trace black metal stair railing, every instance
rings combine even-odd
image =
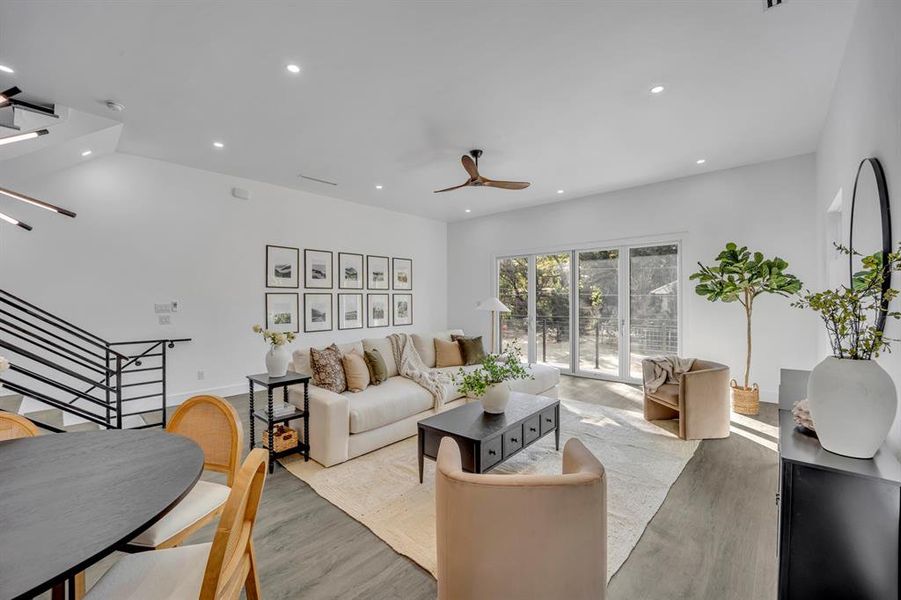
[[[167,418],[167,353],[177,343],[190,341],[189,338],[110,342],[4,290],[0,290],[0,351],[11,363],[0,382],[6,389],[104,428],[121,428],[129,426],[128,417],[143,417],[135,428],[166,426]],[[38,422],[38,426],[51,431],[61,431],[57,426]],[[159,413],[158,421],[146,422],[146,414]]]

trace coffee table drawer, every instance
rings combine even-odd
[[[541,419],[540,432],[542,436],[556,427],[556,412],[554,408],[551,408],[541,412],[540,417]]]
[[[481,444],[481,471],[484,472],[502,460],[502,436],[498,435],[490,439],[484,440]]]
[[[525,421],[523,428],[524,444],[529,444],[531,443],[540,437],[540,415],[534,415]]]
[[[503,455],[505,459],[523,447],[523,443],[522,430],[522,426],[518,426],[503,433]]]

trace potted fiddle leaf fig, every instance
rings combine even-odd
[[[743,383],[740,387],[735,380],[731,381],[733,408],[737,413],[752,415],[759,414],[759,389],[756,383],[750,384],[750,370],[752,354],[752,317],[755,299],[762,294],[773,294],[785,297],[795,294],[801,289],[802,283],[796,276],[786,272],[789,263],[778,257],[767,260],[761,252],[750,252],[746,246],[739,247],[735,242],[729,242],[716,258],[717,264],[708,267],[698,262],[699,270],[689,277],[698,282],[695,292],[712,302],[739,303],[746,314],[746,356]]]
[[[812,420],[821,444],[826,450],[846,456],[865,459],[872,458],[887,437],[897,411],[898,397],[892,378],[874,359],[884,352],[890,352],[890,342],[898,341],[885,336],[883,329],[886,319],[901,319],[901,311],[889,309],[891,302],[898,298],[901,290],[890,287],[891,272],[901,270],[901,243],[898,250],[887,254],[887,262],[881,252],[865,256],[845,247],[836,246],[841,253],[861,257],[861,270],[853,273],[850,284],[814,293],[806,290],[792,306],[812,310],[820,316],[827,330],[833,354],[813,368],[808,383],[808,401]]]

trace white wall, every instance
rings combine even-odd
[[[246,390],[245,374],[264,371],[265,342],[249,330],[254,323],[264,323],[265,244],[329,250],[338,251],[414,258],[414,325],[404,331],[433,330],[446,328],[446,227],[444,223],[279,187],[124,154],[111,154],[36,181],[19,182],[17,190],[64,205],[79,214],[74,220],[18,205],[15,213],[35,225],[31,234],[10,226],[0,228],[0,286],[108,339],[121,340],[167,337],[192,337],[193,341],[170,352],[169,391],[177,398],[202,389],[231,394]],[[386,335],[394,329],[383,328],[303,334],[296,343],[308,346]],[[177,300],[180,304],[171,326],[159,326],[152,304]],[[236,200],[229,194],[233,185],[251,190],[251,201]],[[205,370],[205,380],[197,381],[197,370]]]
[[[699,261],[711,262],[727,241],[745,244],[770,256],[779,255],[790,262],[790,271],[809,282],[816,279],[818,267],[814,221],[814,156],[808,155],[722,171],[455,223],[448,226],[448,324],[469,330],[490,331],[488,316],[473,309],[476,302],[494,294],[493,265],[496,256],[587,246],[625,238],[682,239],[682,285],[685,301],[683,309],[683,353],[728,363],[737,379],[744,368],[744,316],[739,305],[712,304],[695,294],[687,278]],[[816,354],[815,318],[789,306],[789,301],[778,297],[759,297],[754,316],[755,350],[751,378],[760,384],[762,399],[773,400],[776,396],[780,368],[812,368]]]
[[[901,19],[901,3],[890,0],[861,0],[836,84],[818,149],[816,167],[819,241],[826,255],[826,211],[839,189],[843,192],[846,204],[850,202],[857,165],[864,157],[877,157],[881,162],[887,176],[892,213],[892,228],[895,246],[901,238],[901,39],[897,32]],[[895,342],[895,353],[882,356],[878,361],[893,376],[897,387],[901,390],[901,344]],[[888,441],[901,454],[901,418],[897,418]],[[901,324],[896,321],[887,325],[886,336],[901,338]],[[827,266],[824,260],[820,273],[822,284],[828,281]],[[828,348],[822,336],[818,356],[827,356]],[[897,274],[892,282],[894,287],[901,285]]]

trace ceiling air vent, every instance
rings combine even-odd
[[[319,183],[334,186],[339,185],[335,182],[313,177],[301,174],[297,177],[307,180]]]
[[[764,10],[766,10],[779,6],[783,4],[783,0],[763,0],[764,4]]]

